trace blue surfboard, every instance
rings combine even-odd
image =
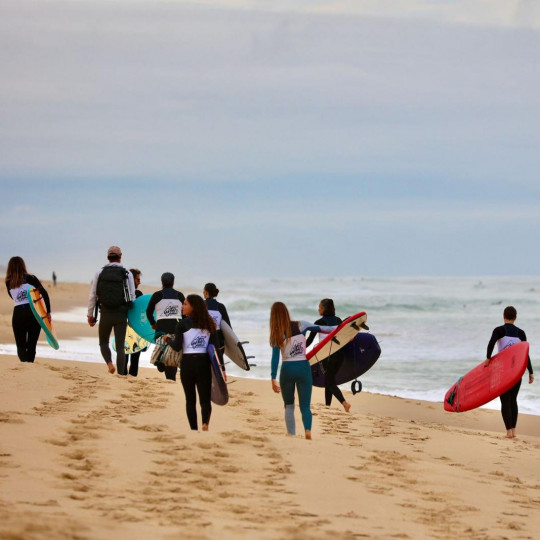
[[[339,385],[352,381],[366,372],[376,363],[381,353],[381,349],[374,335],[364,332],[360,332],[355,336],[353,340],[336,353],[327,358],[335,361],[340,354],[344,357],[341,366],[336,375],[336,384]],[[326,360],[311,366],[313,381],[313,385],[319,387],[325,387],[325,368]]]
[[[133,306],[128,311],[128,321],[130,325],[137,334],[138,335],[145,340],[155,343],[155,331],[148,320],[146,313],[147,307],[152,296],[150,293],[139,297],[133,302]]]

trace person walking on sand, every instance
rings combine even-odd
[[[123,375],[129,375],[137,378],[138,373],[139,361],[140,355],[142,351],[137,352],[126,355],[126,360]],[[144,294],[138,289],[141,282],[141,276],[142,274],[140,270],[133,267],[130,271],[133,277],[135,289],[135,295],[137,299]]]
[[[53,271],[52,276],[53,286],[56,287],[57,283],[57,277],[55,271]]]
[[[330,407],[333,395],[341,404],[347,413],[350,411],[351,405],[345,398],[335,381],[336,375],[342,365],[344,358],[344,351],[341,349],[322,362],[325,376],[325,405]],[[320,301],[318,309],[321,316],[315,323],[317,325],[331,326],[335,327],[342,323],[341,319],[335,315],[335,307],[332,299],[326,298]],[[307,336],[306,346],[309,347],[313,340],[316,334],[312,332]]]
[[[288,309],[284,303],[276,302],[271,306],[270,321],[270,344],[272,348],[271,371],[271,380],[273,392],[282,394],[285,410],[285,422],[288,435],[294,436],[296,432],[294,412],[295,388],[298,393],[299,403],[306,439],[311,439],[312,417],[311,409],[312,377],[310,364],[306,357],[306,339],[304,334],[308,331],[329,333],[331,328],[318,326],[304,321],[291,321]],[[278,385],[277,376],[280,354],[283,360]]]
[[[30,307],[28,296],[28,289],[32,287],[38,289],[44,299],[47,310],[47,319],[51,320],[51,311],[49,295],[37,277],[28,273],[24,260],[18,256],[14,256],[9,260],[6,273],[5,280],[7,291],[14,303],[12,319],[12,325],[18,356],[21,362],[33,363],[35,359],[37,342],[41,331],[41,326],[37,321]]]
[[[186,412],[191,430],[198,431],[198,423],[196,406],[197,392],[201,409],[202,431],[208,431],[210,418],[212,410],[211,401],[211,388],[212,384],[211,361],[207,348],[209,344],[217,345],[216,325],[214,320],[210,315],[202,297],[195,294],[189,294],[183,302],[182,310],[185,318],[179,321],[176,325],[174,337],[168,335],[165,341],[176,351],[183,351],[180,379],[183,387],[186,399]],[[224,364],[222,368],[225,377]]]
[[[182,305],[185,299],[184,294],[174,288],[175,276],[170,272],[164,272],[161,277],[162,289],[154,293],[150,299],[146,311],[147,318],[152,327],[155,331],[155,338],[167,334],[174,334],[177,322],[182,318]],[[174,366],[166,366],[161,363],[156,365],[158,371],[165,373],[166,379],[175,381],[178,367]],[[154,318],[154,310],[156,313],[156,318]]]
[[[516,326],[517,312],[513,306],[509,306],[504,309],[503,316],[504,324],[494,329],[490,340],[488,344],[485,366],[489,365],[495,344],[499,352],[521,341],[528,341],[524,331]],[[515,438],[518,415],[518,409],[517,398],[521,384],[521,380],[509,390],[500,396],[501,404],[501,413],[507,432],[506,438]],[[527,367],[529,375],[529,384],[533,384],[534,376],[531,361],[529,356]]]
[[[122,253],[118,246],[111,246],[107,252],[108,263],[95,274],[89,297],[87,314],[88,324],[92,327],[97,323],[97,309],[100,313],[98,331],[101,354],[106,363],[111,374],[115,372],[109,342],[111,333],[114,328],[115,340],[118,345],[116,353],[116,362],[119,374],[124,374],[126,360],[124,347],[119,345],[124,343],[127,327],[127,312],[135,298],[135,287],[132,274],[121,265]]]
[[[214,283],[206,283],[203,290],[203,295],[207,307],[210,314],[216,323],[218,340],[219,340],[219,345],[216,349],[221,362],[223,363],[223,357],[225,345],[225,339],[222,330],[220,329],[222,320],[224,321],[232,328],[229,316],[225,305],[217,301],[216,298],[219,294],[219,290]]]

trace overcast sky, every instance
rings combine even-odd
[[[64,280],[90,280],[111,244],[121,245],[127,266],[139,266],[150,282],[167,270],[191,280],[239,277],[537,274],[540,268],[540,2],[534,1],[266,1],[55,1],[0,0],[0,265],[16,254],[24,257],[33,273],[48,279],[53,269]]]

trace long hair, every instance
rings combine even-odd
[[[213,333],[216,331],[216,323],[209,313],[206,304],[201,296],[196,294],[191,294],[186,297],[186,299],[193,308],[192,314],[190,316],[193,321],[194,328],[210,331],[208,332]]]
[[[16,288],[21,286],[25,281],[24,274],[28,274],[24,260],[18,256],[14,256],[9,260],[5,278],[5,282],[9,284],[10,288]]]
[[[335,308],[333,300],[329,298],[325,298],[320,301],[320,305],[322,308],[323,313],[321,314],[324,316],[335,316]]]
[[[281,302],[276,302],[271,306],[270,321],[270,346],[275,347],[283,348],[292,335],[291,328],[291,322],[289,312],[285,304]]]

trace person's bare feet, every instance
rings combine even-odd
[[[305,439],[310,440],[312,439],[311,434],[311,430],[306,430],[305,433]]]
[[[512,429],[508,429],[507,431],[506,438],[514,438],[514,436],[515,436],[513,431],[515,430]]]
[[[114,364],[111,362],[107,362],[107,366],[108,366],[109,373],[114,374],[116,370],[115,369]]]
[[[208,431],[209,429],[209,425],[207,424],[203,424],[202,427],[202,431]]]
[[[346,412],[349,412],[351,407],[351,404],[346,401],[345,400],[342,404]]]

